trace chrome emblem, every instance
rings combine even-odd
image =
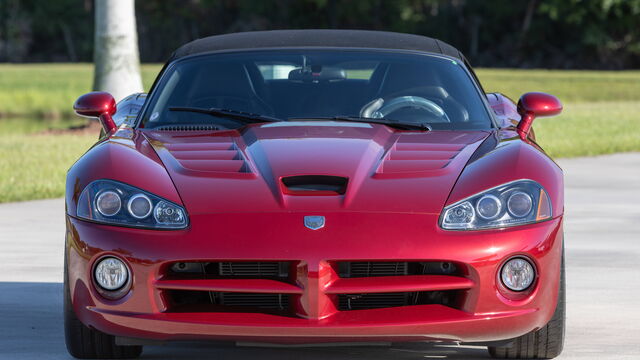
[[[323,216],[305,216],[304,219],[304,226],[312,230],[317,230],[324,227],[325,223],[325,217]]]

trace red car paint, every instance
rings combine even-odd
[[[213,339],[292,343],[442,340],[476,342],[509,339],[546,325],[554,312],[558,290],[562,240],[563,193],[562,172],[534,143],[522,141],[514,129],[487,131],[444,131],[418,132],[393,130],[383,125],[342,123],[324,124],[299,122],[287,124],[255,124],[241,131],[168,132],[123,127],[88,151],[68,172],[66,200],[68,281],[75,313],[83,323],[106,333],[125,337],[161,340]],[[553,205],[553,218],[544,222],[503,229],[475,231],[443,231],[437,223],[443,207],[488,188],[519,179],[534,179],[546,189]],[[191,223],[185,230],[165,231],[125,228],[91,223],[75,218],[77,198],[88,183],[107,178],[130,184],[186,207]],[[173,312],[167,300],[168,289],[290,294],[293,307],[290,316],[253,312]],[[167,275],[167,267],[177,261],[276,261],[291,261],[290,281],[177,279]],[[462,292],[455,308],[436,304],[362,310],[338,311],[336,293],[375,293],[452,289]],[[339,278],[336,262],[345,261],[447,261],[460,265],[460,276],[432,275],[367,279]],[[133,275],[133,288],[120,300],[107,300],[96,291],[91,274],[95,260],[110,254],[125,260]],[[348,188],[344,195],[300,196],[283,192],[282,177],[313,174],[348,177]],[[533,287],[522,294],[509,292],[501,285],[497,274],[502,263],[513,255],[524,255],[533,260],[539,274]],[[303,216],[324,214],[327,226],[314,231],[304,227]],[[488,143],[490,151],[481,150]]]
[[[87,117],[98,117],[100,120],[106,133],[111,133],[117,129],[117,127],[112,117],[116,112],[116,102],[111,94],[104,92],[92,92],[79,97],[73,106],[75,112],[79,115]]]
[[[536,117],[551,116],[559,114],[563,108],[561,102],[554,96],[545,93],[535,92],[524,94],[520,99],[517,106],[519,114],[523,117],[518,124],[517,128],[520,135],[523,139],[527,137],[533,121]]]

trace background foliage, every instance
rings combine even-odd
[[[479,78],[488,92],[502,92],[515,99],[526,91],[544,91],[557,95],[564,103],[564,112],[558,117],[537,119],[534,125],[538,140],[545,150],[554,157],[588,156],[626,151],[640,151],[640,71],[602,71],[640,68],[640,0],[269,0],[136,0],[138,29],[144,87],[148,89],[164,61],[175,48],[192,39],[214,34],[252,30],[298,28],[353,28],[387,30],[423,34],[440,38],[460,48],[477,68]],[[93,47],[94,0],[0,0],[0,62],[13,62],[21,64],[0,64],[0,203],[63,196],[66,169],[97,140],[99,127],[73,115],[71,105],[78,96],[91,90]],[[555,68],[564,70],[533,70],[524,68]],[[576,71],[563,69],[593,69],[588,71]],[[494,67],[509,67],[517,69],[498,69]]]
[[[141,58],[143,62],[163,62],[176,47],[190,40],[208,35],[241,31],[292,28],[333,28],[374,29],[424,34],[442,39],[461,49],[475,66],[496,67],[592,68],[609,69],[636,68],[640,65],[640,0],[372,0],[366,1],[324,0],[138,0],[136,4]],[[0,62],[91,61],[93,40],[93,0],[0,0]]]

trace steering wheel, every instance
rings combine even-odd
[[[438,118],[439,122],[451,122],[444,109],[434,102],[425,98],[416,96],[399,96],[386,101],[381,98],[376,99],[364,106],[361,110],[360,117],[383,118],[394,112],[404,109],[415,109],[426,112]]]

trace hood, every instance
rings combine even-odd
[[[141,130],[164,164],[190,214],[287,211],[323,212],[332,211],[440,213],[459,175],[471,156],[489,133],[485,131],[442,131],[420,132],[396,131],[377,124],[314,121],[273,123],[249,126],[240,131],[185,131]]]

